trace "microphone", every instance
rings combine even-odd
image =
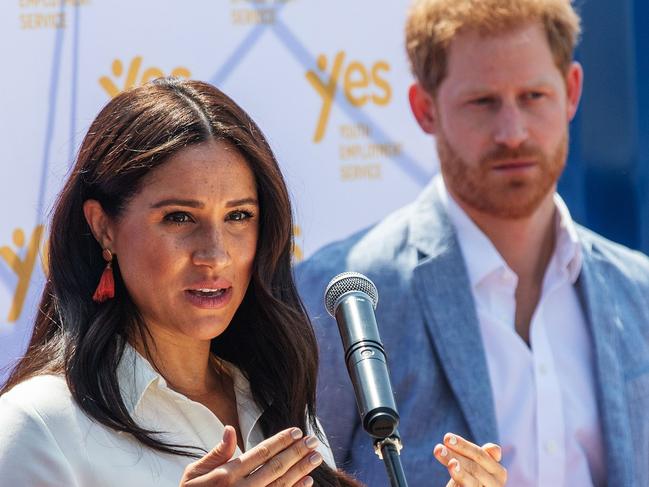
[[[399,420],[388,372],[385,351],[380,338],[374,312],[378,301],[378,292],[373,282],[362,274],[355,272],[344,272],[331,279],[325,291],[325,306],[329,314],[336,319],[343,344],[347,368],[352,382],[363,427],[375,439],[384,439],[395,435]]]

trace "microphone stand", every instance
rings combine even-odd
[[[375,453],[384,461],[391,487],[408,487],[407,482],[400,458],[400,452],[403,447],[398,432],[395,431],[394,435],[386,438],[376,438],[374,444]]]

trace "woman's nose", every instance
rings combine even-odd
[[[195,265],[214,267],[225,267],[230,263],[231,259],[226,240],[222,232],[213,228],[203,230],[196,242],[196,246],[192,254],[192,260]]]

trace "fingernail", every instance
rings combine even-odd
[[[433,450],[433,454],[437,456],[438,455],[443,457],[447,457],[448,451],[444,445],[442,444],[436,444]]]
[[[313,449],[317,447],[319,443],[317,439],[313,436],[310,436],[305,439],[305,444],[308,448]]]
[[[297,440],[298,439],[302,437],[302,431],[298,428],[293,428],[290,433],[293,439]]]
[[[501,455],[501,449],[498,445],[492,444],[487,447],[489,452],[491,452],[497,455]]]
[[[314,465],[318,465],[322,462],[323,458],[321,454],[317,452],[316,452],[309,456],[309,462]]]
[[[447,440],[450,445],[456,445],[457,443],[457,439],[455,435],[449,434]]]
[[[314,482],[313,478],[309,477],[306,477],[303,482],[303,486],[306,487],[310,487],[312,486]]]
[[[460,464],[461,463],[457,462],[454,468],[455,472],[460,472]]]

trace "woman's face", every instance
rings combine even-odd
[[[112,240],[108,247],[116,255],[122,277],[130,295],[143,317],[154,339],[173,339],[175,343],[185,340],[207,341],[221,334],[227,328],[243,299],[250,281],[256,250],[259,227],[259,207],[254,176],[245,159],[234,147],[225,143],[213,141],[184,148],[143,180],[140,192],[133,198],[117,220],[109,224]]]

